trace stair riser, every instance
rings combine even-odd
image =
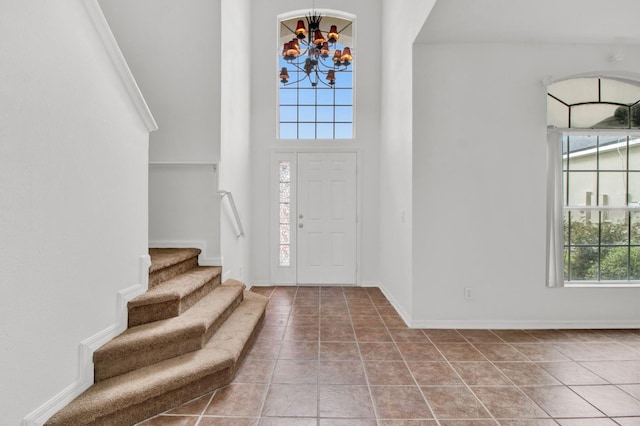
[[[148,399],[143,403],[121,409],[110,415],[102,417],[88,423],[79,419],[73,423],[64,423],[67,424],[83,424],[99,426],[131,425],[161,413],[231,383],[233,379],[234,371],[233,367],[228,367],[213,374],[191,383],[186,386],[176,390],[168,392],[153,398]],[[53,425],[57,423],[46,423]]]
[[[233,381],[234,376],[263,326],[264,322],[264,314],[263,314],[242,351],[235,365],[208,376],[179,389],[148,400],[141,404],[121,410],[110,416],[103,417],[90,424],[95,425],[109,425],[132,424],[144,420],[187,402],[200,396],[213,391],[229,384]]]
[[[198,265],[198,257],[193,257],[181,262],[159,270],[150,273],[149,280],[149,288],[153,288],[160,283],[171,279],[177,276]]]
[[[202,335],[202,332],[196,336],[185,337],[184,339],[173,339],[170,341],[163,341],[159,345],[151,347],[146,347],[141,350],[133,352],[129,350],[124,353],[115,353],[104,355],[96,352],[94,355],[103,355],[104,359],[94,359],[94,379],[96,383],[103,380],[174,357],[201,349],[224,322],[233,312],[243,299],[242,293],[229,305]]]
[[[181,299],[131,308],[129,309],[128,320],[128,326],[131,327],[178,316],[187,310],[196,303],[213,290],[220,285],[220,275],[207,282],[206,284],[187,296]]]
[[[241,352],[237,360],[236,361],[234,375],[241,365],[245,358],[247,354],[253,346],[254,343],[258,335],[262,329],[264,324],[265,314],[263,313],[246,343]]]

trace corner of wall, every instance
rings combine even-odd
[[[377,285],[403,320],[408,327],[414,328],[414,325],[412,323],[412,318],[411,316],[388,290],[382,282]]]

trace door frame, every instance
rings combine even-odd
[[[292,173],[297,171],[297,154],[302,153],[308,154],[319,153],[354,153],[356,157],[356,213],[357,217],[356,230],[356,286],[361,286],[361,260],[362,218],[361,211],[362,199],[361,148],[311,148],[301,147],[297,148],[272,148],[270,158],[269,210],[270,214],[269,224],[269,246],[270,280],[271,285],[297,285],[296,254],[292,254],[291,267],[279,267],[279,205],[277,201],[279,197],[279,173],[278,162],[284,160],[292,161]],[[294,191],[295,185],[292,185],[292,207],[297,208]],[[291,240],[295,240],[294,236],[298,229],[292,225]],[[293,210],[291,219],[294,224],[297,212]],[[293,175],[290,180],[294,181]],[[295,179],[297,183],[297,172]]]

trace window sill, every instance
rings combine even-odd
[[[564,287],[567,288],[640,288],[640,281],[618,282],[620,281],[586,281],[582,282],[565,282]]]

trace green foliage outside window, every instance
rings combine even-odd
[[[640,235],[640,223],[634,222],[630,229],[627,221],[613,222],[592,223],[588,221],[572,221],[570,230],[566,219],[564,225],[565,238],[570,237],[570,246],[565,245],[564,264],[565,279],[573,281],[622,280],[640,280],[640,246],[628,245],[630,230],[632,237]]]

